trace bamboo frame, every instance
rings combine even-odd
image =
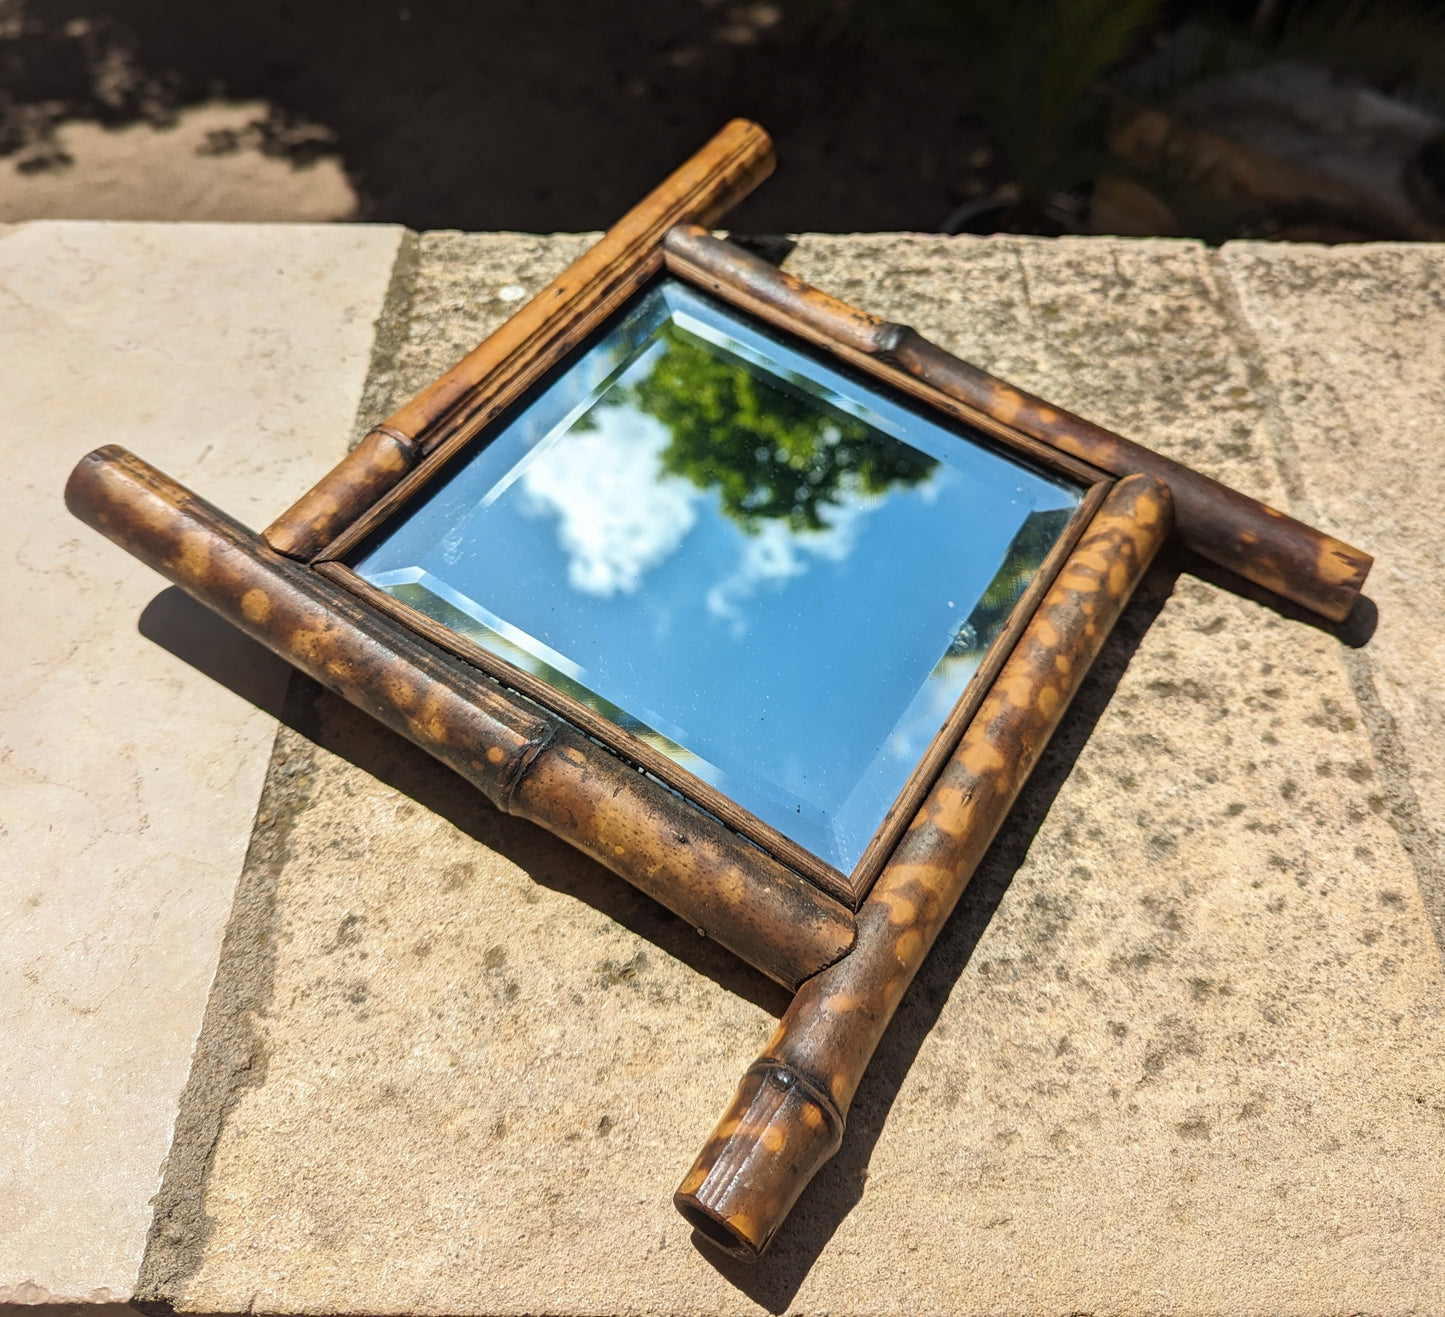
[[[705,1238],[746,1259],[764,1251],[807,1181],[838,1147],[856,1085],[897,1005],[1153,555],[1171,529],[1201,555],[1334,621],[1348,613],[1371,566],[1369,556],[1174,462],[1000,382],[900,327],[840,303],[706,232],[710,224],[772,170],[771,142],[758,126],[735,120],[480,347],[373,431],[259,538],[131,454],[110,446],[83,458],[66,488],[71,511],[280,655],[428,751],[505,809],[541,824],[660,901],[798,995],[676,1195],[677,1206]],[[834,356],[872,379],[1030,461],[1078,479],[1089,490],[1080,511],[1035,578],[852,875],[841,875],[608,722],[360,580],[341,560],[485,436],[486,429],[654,278],[676,276]]]

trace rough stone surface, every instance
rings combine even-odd
[[[1445,947],[1445,651],[1445,543],[1441,438],[1445,417],[1445,247],[1413,245],[1326,248],[1237,242],[1221,254],[1272,388],[1280,441],[1305,511],[1376,553],[1378,561],[1366,589],[1379,609],[1378,631],[1354,668],[1363,703],[1379,702],[1383,715],[1371,725],[1381,758],[1390,766],[1396,811]]]
[[[515,1313],[1430,1311],[1444,1307],[1445,978],[1338,637],[1164,564],[1150,575],[904,1005],[858,1096],[843,1150],[810,1188],[765,1264],[739,1268],[695,1246],[668,1198],[783,1005],[776,992],[538,831],[504,818],[363,718],[303,687],[282,736],[181,1120],[194,1142],[174,1150],[143,1291],[187,1311]],[[804,239],[789,268],[868,308],[906,320],[981,364],[1287,507],[1299,494],[1282,476],[1271,396],[1217,262],[1194,244],[890,238]],[[423,383],[494,317],[468,290],[535,286],[576,251],[575,239],[425,238],[395,379]]]
[[[367,366],[372,330],[400,234],[398,230],[60,224],[0,228],[0,388],[6,400],[0,586],[5,662],[0,674],[0,1129],[0,1303],[129,1299],[138,1273],[157,1188],[269,756],[286,671],[258,649],[238,647],[229,631],[65,512],[60,493],[74,461],[100,443],[122,442],[254,525],[264,523],[341,454]]]
[[[378,332],[378,347],[385,347],[368,378],[358,418],[359,438],[475,347],[594,241],[597,235],[465,234],[453,231],[437,231],[408,236],[388,297],[388,308]]]

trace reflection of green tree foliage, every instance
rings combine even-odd
[[[932,472],[936,462],[800,389],[775,386],[685,330],[669,323],[658,335],[666,345],[647,377],[629,389],[629,401],[664,424],[673,437],[661,456],[663,471],[686,478],[702,489],[717,489],[723,511],[744,530],[754,532],[763,520],[785,520],[794,531],[820,531],[828,525],[821,512],[849,492],[880,494],[897,485],[915,486]]]
[[[974,655],[987,648],[997,636],[1036,572],[1074,515],[1073,507],[1030,513],[1011,543],[1000,567],[950,646],[947,657],[956,658]]]

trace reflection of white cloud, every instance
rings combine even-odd
[[[697,489],[684,478],[662,476],[658,457],[670,439],[663,425],[629,408],[603,406],[591,411],[595,430],[568,434],[529,465],[520,479],[523,512],[535,516],[554,514],[559,518],[558,539],[568,558],[568,581],[575,588],[601,597],[634,592],[647,572],[668,558],[695,524]]]
[[[879,501],[864,495],[847,494],[841,502],[823,511],[826,528],[820,531],[794,531],[783,521],[764,521],[755,533],[745,538],[741,557],[733,570],[709,590],[705,600],[710,614],[730,622],[737,633],[747,629],[741,608],[760,587],[777,584],[806,572],[811,558],[841,563],[852,551],[867,514]]]

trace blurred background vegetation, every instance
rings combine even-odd
[[[363,218],[430,228],[574,230],[605,226],[725,119],[739,113],[761,120],[779,141],[780,173],[735,215],[737,227],[758,232],[894,230],[1276,237],[1330,241],[1445,237],[1445,4],[1408,0],[556,0],[545,6],[518,0],[219,0],[193,7],[162,0],[0,0],[0,219],[46,214],[170,218]]]

